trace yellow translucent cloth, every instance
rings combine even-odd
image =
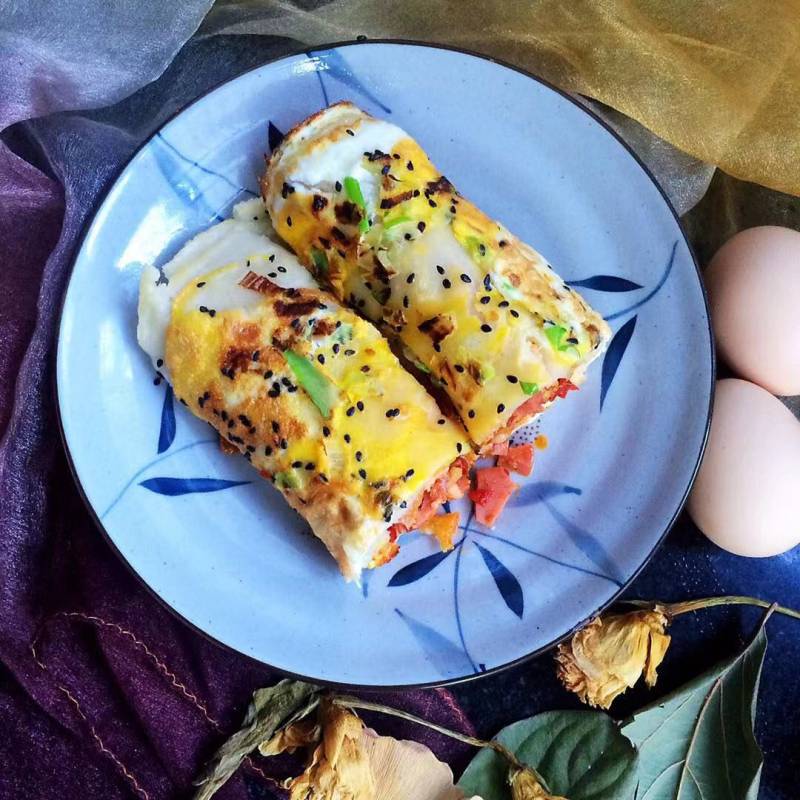
[[[732,175],[793,194],[800,194],[800,0],[363,0],[335,0],[329,3],[281,0],[223,3],[219,9],[232,22],[217,17],[215,27],[246,33],[248,25],[239,14],[243,11],[269,17],[268,31],[313,45],[365,35],[371,38],[400,37],[450,44],[496,57],[536,73],[568,91],[585,94],[627,114],[664,139],[698,159],[715,164]]]

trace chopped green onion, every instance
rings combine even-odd
[[[483,381],[488,381],[495,377],[496,373],[495,368],[490,364],[481,364],[480,369],[480,376]]]
[[[344,177],[344,187],[347,198],[359,208],[362,213],[362,218],[359,223],[359,231],[362,233],[368,232],[370,225],[366,205],[362,190],[359,181],[351,176]]]
[[[284,351],[284,357],[295,376],[299,385],[303,388],[325,418],[330,416],[332,406],[336,398],[335,388],[325,375],[313,364],[304,357],[290,350]]]
[[[411,217],[407,215],[399,215],[391,219],[383,218],[383,226],[384,230],[388,230],[398,225],[409,222],[413,221]]]
[[[296,474],[294,470],[288,470],[286,471],[279,472],[274,475],[276,485],[283,488],[290,488],[294,489],[299,487],[299,482]]]
[[[562,341],[567,332],[564,327],[558,325],[554,325],[549,327],[544,328],[544,332],[553,349],[559,351],[563,350]]]
[[[325,276],[328,274],[329,264],[326,253],[316,248],[311,248],[311,259],[318,276]]]
[[[418,361],[414,361],[414,366],[422,372],[426,374],[430,374],[431,370],[426,365],[421,362],[417,360]]]
[[[483,242],[475,235],[466,236],[465,243],[470,255],[473,260],[478,261],[486,259],[489,254],[489,250]]]
[[[534,394],[538,392],[539,388],[538,383],[532,382],[520,381],[520,386],[524,394],[529,396]]]

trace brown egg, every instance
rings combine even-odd
[[[709,296],[712,320],[719,354],[739,375],[760,385],[775,394],[786,395],[800,394],[800,232],[778,226],[763,226],[745,230],[735,235],[715,254],[704,276]]]
[[[800,544],[800,423],[781,402],[759,386],[740,379],[726,379],[717,382],[711,429],[706,452],[686,508],[698,526],[715,544],[732,553],[748,556],[773,556]]]

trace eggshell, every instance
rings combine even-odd
[[[775,394],[787,395],[800,394],[800,232],[778,226],[763,226],[748,229],[738,233],[722,246],[713,258],[704,276],[709,296],[712,318],[719,354],[739,375],[757,383]]]
[[[763,557],[779,554],[800,543],[800,423],[782,403],[759,386],[740,379],[726,379],[717,382],[710,436],[702,464],[688,503],[688,510],[695,522],[708,538],[722,548],[738,555]]]

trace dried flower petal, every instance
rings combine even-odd
[[[653,686],[657,678],[656,672],[666,653],[671,638],[664,633],[669,620],[659,608],[597,618],[575,634],[569,642],[560,645],[556,655],[558,677],[567,689],[577,694],[582,701],[592,706],[608,708],[617,696],[633,686],[643,675],[648,686]]]
[[[315,749],[306,770],[289,784],[291,800],[376,800],[376,791],[366,750],[362,745],[363,723],[352,712],[328,702],[320,703],[319,720],[322,730],[322,741]]]
[[[273,738],[260,744],[258,748],[262,756],[272,756],[287,752],[291,753],[299,748],[313,744],[319,741],[321,734],[321,729],[317,721],[313,718],[306,718],[289,725],[277,732]]]
[[[532,771],[525,769],[513,769],[509,774],[509,784],[511,788],[511,794],[512,800],[567,800],[565,798],[548,794],[542,787],[536,776]]]

